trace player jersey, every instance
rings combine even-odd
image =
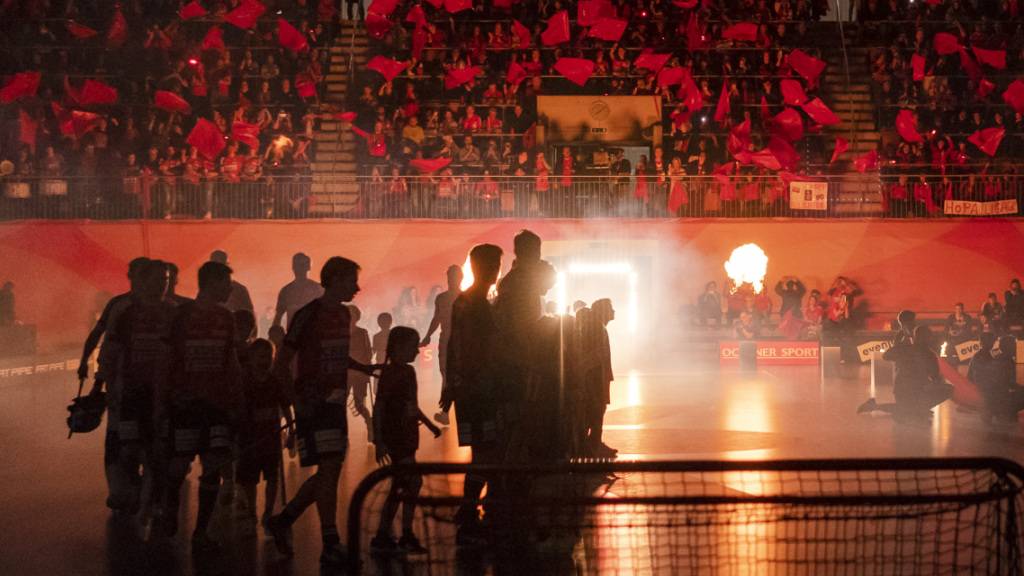
[[[342,305],[327,305],[319,298],[300,309],[290,323],[284,344],[296,351],[296,392],[300,397],[344,400],[346,388],[350,343],[350,314],[348,308]]]
[[[234,346],[234,320],[232,314],[222,306],[205,307],[193,302],[179,306],[170,332],[171,362],[175,372],[170,385],[171,402],[180,405],[195,402],[207,403],[225,411],[230,410],[238,399],[237,377],[238,367]]]
[[[110,335],[112,343],[116,342],[122,350],[119,366],[120,375],[126,386],[137,385],[151,385],[157,370],[167,370],[167,341],[176,308],[168,302],[158,302],[154,304],[145,304],[136,302],[130,305],[118,318],[117,325],[113,327]]]

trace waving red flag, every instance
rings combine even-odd
[[[982,73],[980,66],[974,60],[965,49],[959,49],[959,55],[962,67],[972,81],[976,82],[980,81]]]
[[[674,67],[670,68],[664,68],[658,73],[657,80],[658,87],[670,86],[683,83],[689,73],[689,69],[684,67]]]
[[[19,142],[27,145],[33,153],[35,153],[37,138],[38,122],[29,115],[25,110],[19,108]]]
[[[294,52],[300,52],[308,50],[308,44],[304,35],[295,28],[283,18],[278,18],[278,43],[283,47]]]
[[[690,52],[704,49],[704,41],[703,30],[696,11],[691,13],[686,26],[687,48]]]
[[[802,105],[803,110],[815,123],[825,126],[839,124],[840,120],[818,97]]]
[[[829,164],[833,164],[848,148],[848,142],[843,138],[837,136],[835,142],[834,150],[831,158]]]
[[[777,135],[790,142],[798,140],[803,136],[803,123],[802,118],[798,112],[791,108],[787,108],[770,119],[770,131],[773,135]]]
[[[399,4],[399,0],[373,0],[367,9],[368,12],[372,12],[384,16],[390,16],[395,10]],[[420,8],[417,4],[414,8]],[[410,8],[410,13],[413,11]]]
[[[383,56],[378,56],[373,57],[365,66],[369,69],[375,71],[381,74],[387,81],[391,81],[406,69],[407,63],[402,62]]]
[[[588,79],[592,76],[595,65],[593,61],[587,59],[573,58],[559,58],[554,65],[555,70],[572,82],[580,86],[585,85]]]
[[[294,83],[297,93],[301,98],[306,99],[315,97],[317,93],[316,88],[316,83],[312,76],[308,73],[300,73],[296,75]]]
[[[1005,128],[999,127],[1000,128],[993,127],[980,130],[975,132],[968,137],[968,141],[976,146],[980,150],[991,157],[994,157],[1005,134]]]
[[[259,148],[259,125],[236,121],[232,123],[231,130],[231,138],[241,143],[246,144],[251,148],[255,149]]]
[[[621,38],[628,24],[626,20],[614,18],[601,18],[592,26],[588,32],[588,36],[598,38],[605,41],[618,42]]]
[[[972,47],[972,50],[979,63],[990,66],[993,68],[1002,70],[1006,68],[1006,50],[989,50],[976,47]]]
[[[224,52],[227,49],[224,42],[222,29],[218,26],[213,26],[208,30],[201,43],[201,50],[208,50]]]
[[[568,42],[570,38],[569,20],[567,11],[561,10],[548,19],[546,28],[542,33],[541,37],[542,43],[546,46],[550,46]]]
[[[727,139],[727,149],[731,155],[735,156],[749,152],[751,141],[751,124],[749,118],[745,120],[733,128],[730,132]]]
[[[764,149],[744,155],[738,155],[737,159],[742,163],[753,164],[769,170],[776,171],[781,169],[782,165],[769,148]]]
[[[226,145],[225,140],[223,135],[214,123],[204,118],[199,118],[186,140],[188,144],[196,147],[199,153],[207,159],[212,160],[217,157]]]
[[[728,94],[728,87],[729,83],[728,78],[724,78],[719,98],[716,107],[714,115],[714,120],[721,125],[731,112],[731,107]]]
[[[83,106],[113,104],[117,102],[118,98],[118,93],[116,89],[100,81],[89,79],[86,79],[82,87],[76,94],[72,95],[79,105]]]
[[[1011,83],[1003,94],[1003,100],[1017,112],[1024,113],[1024,81],[1017,79]]]
[[[331,116],[343,122],[347,122],[351,123],[356,119],[357,115],[355,112],[343,112],[339,113],[335,113]]]
[[[236,8],[227,13],[224,17],[225,21],[241,29],[247,30],[253,27],[266,10],[265,6],[257,0],[243,0],[241,4]]]
[[[668,54],[660,54],[648,52],[641,53],[634,62],[634,67],[646,69],[656,72],[663,68],[672,55]]]
[[[577,6],[577,25],[584,27],[594,26],[601,18],[614,17],[616,13],[614,8],[609,0],[580,0]]]
[[[916,119],[911,111],[906,109],[903,109],[898,112],[895,123],[897,131],[904,140],[911,143],[923,142],[923,138],[917,131]]]
[[[726,40],[752,42],[756,42],[758,29],[755,24],[747,22],[742,22],[726,27],[722,32],[722,38]]]
[[[207,10],[196,0],[194,0],[183,7],[179,12],[179,17],[183,20],[187,20],[195,18],[199,18],[208,15]]]
[[[780,88],[785,104],[793,106],[799,106],[807,102],[808,98],[799,81],[787,78],[780,81]]]
[[[517,85],[529,76],[526,71],[520,64],[510,61],[506,76],[506,81],[510,84]]]
[[[776,159],[780,165],[781,169],[792,171],[795,170],[800,159],[800,155],[796,151],[789,143],[783,139],[776,136],[771,136],[767,148]]]
[[[793,70],[806,79],[812,85],[816,83],[817,79],[826,67],[826,62],[807,54],[799,49],[794,49],[788,56],[788,60]]]
[[[979,82],[977,93],[977,97],[982,100],[986,99],[995,89],[995,84],[987,79],[982,78]]]
[[[405,21],[413,24],[417,29],[427,24],[427,19],[421,5],[417,4],[410,8],[406,16]]]
[[[467,83],[471,81],[477,76],[483,74],[483,68],[476,66],[472,66],[467,68],[457,69],[453,69],[448,72],[445,77],[445,89],[450,90]]]
[[[920,81],[924,79],[925,75],[925,68],[926,62],[925,58],[916,53],[911,56],[912,77],[914,81]]]
[[[519,40],[519,48],[526,48],[531,46],[532,42],[532,36],[529,29],[517,20],[512,20],[512,32]]]
[[[444,7],[448,12],[454,14],[466,10],[471,10],[473,6],[472,0],[444,0]]]
[[[66,25],[67,31],[75,38],[80,40],[94,37],[98,35],[97,31],[87,26],[79,24],[73,21],[69,21]]]
[[[433,173],[446,167],[451,163],[452,159],[450,158],[442,158],[430,159],[417,158],[409,160],[409,164],[419,172],[424,174],[429,173]]]
[[[958,52],[961,47],[958,38],[952,34],[943,32],[935,33],[934,40],[934,47],[939,55],[946,55]]]
[[[62,134],[76,139],[81,137],[90,131],[96,128],[97,123],[100,118],[98,114],[76,110],[72,111],[65,110],[55,102],[51,102],[51,107],[57,120],[59,128]]]
[[[182,98],[173,92],[156,90],[154,100],[154,106],[161,109],[169,112],[187,114],[191,113],[190,105]]]
[[[9,103],[24,97],[33,96],[36,94],[41,77],[41,72],[22,72],[14,75],[9,82],[0,89],[0,103]]]
[[[692,112],[696,112],[702,109],[703,105],[703,96],[690,74],[687,74],[681,87],[683,92],[685,92],[685,102],[687,109]]]
[[[393,24],[387,17],[374,12],[367,12],[365,22],[367,33],[373,38],[379,40],[384,39],[393,26]],[[414,36],[414,45],[415,43],[415,34]]]
[[[127,22],[120,9],[116,9],[111,24],[106,37],[107,45],[111,47],[121,47],[127,38]]]
[[[861,173],[869,171],[877,170],[878,166],[878,155],[877,151],[873,150],[856,157],[853,163],[856,170]]]

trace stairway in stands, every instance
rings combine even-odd
[[[312,190],[316,200],[311,209],[311,217],[342,217],[355,205],[358,198],[358,186],[356,182],[356,146],[361,143],[360,138],[347,129],[342,130],[342,123],[337,120],[321,120],[316,136],[316,158],[312,165],[313,177]],[[330,47],[330,57],[326,75],[326,103],[340,110],[344,109],[350,76],[350,61],[357,71],[367,62],[368,40],[362,21],[342,21],[340,31],[334,45]]]
[[[881,212],[881,193],[877,178],[856,174],[852,166],[852,159],[876,148],[881,137],[872,113],[873,104],[869,85],[871,72],[868,60],[868,49],[860,46],[853,46],[857,31],[847,23],[845,31],[849,69],[849,86],[846,79],[842,46],[835,42],[822,43],[823,56],[828,65],[824,83],[830,96],[831,107],[842,122],[833,131],[834,135],[844,137],[849,143],[849,149],[838,162],[850,175],[842,178],[835,206],[835,213],[845,216],[872,216]]]

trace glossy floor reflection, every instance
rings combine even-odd
[[[619,449],[621,459],[747,459],[995,455],[1024,461],[1024,434],[1020,427],[989,428],[976,415],[960,411],[951,402],[938,407],[932,426],[913,428],[896,425],[889,417],[858,416],[854,410],[872,391],[867,367],[846,367],[846,373],[823,380],[817,368],[768,368],[749,375],[711,365],[678,372],[622,371],[613,386],[613,400],[606,419],[606,443]],[[6,457],[0,472],[0,518],[4,531],[0,553],[0,574],[22,575],[191,574],[318,574],[317,556],[319,545],[315,514],[306,514],[295,527],[296,558],[288,563],[279,560],[262,534],[246,538],[226,516],[215,520],[214,534],[228,545],[222,557],[197,569],[191,560],[185,536],[173,542],[149,542],[134,523],[112,521],[104,505],[105,491],[101,461],[102,436],[99,432],[66,439],[65,408],[77,385],[70,373],[0,380],[0,444]],[[344,503],[360,479],[375,466],[362,424],[353,417],[349,456],[345,464],[341,489]],[[469,455],[458,447],[452,430],[435,441],[423,430],[420,461],[465,461]],[[425,369],[421,373],[421,406],[432,414],[439,386]],[[287,461],[287,488],[291,494],[307,474],[293,461]],[[189,482],[185,503],[194,514],[194,482]],[[891,398],[891,388],[881,386],[877,393],[882,401]],[[344,527],[345,504],[341,505],[339,526]],[[735,489],[743,490],[743,479],[738,477]]]

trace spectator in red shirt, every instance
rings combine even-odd
[[[462,124],[462,129],[467,132],[479,132],[483,125],[482,119],[477,115],[476,115],[474,106],[470,105],[466,107],[466,112]]]

